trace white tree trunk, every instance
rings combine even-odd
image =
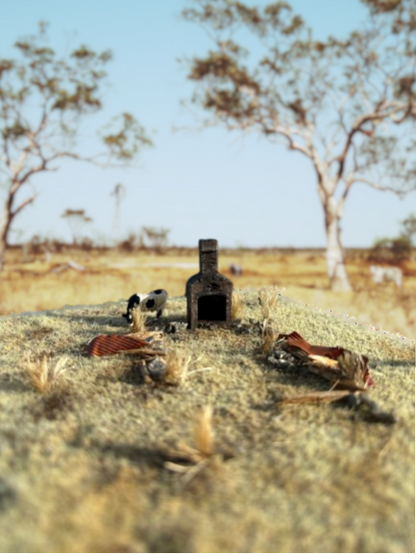
[[[325,211],[325,216],[327,240],[327,271],[331,290],[338,292],[344,292],[351,291],[351,287],[349,282],[345,264],[345,258],[341,238],[341,232],[339,223],[340,219],[337,208],[335,199],[331,196],[324,207]]]

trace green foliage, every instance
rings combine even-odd
[[[412,244],[416,246],[416,217],[412,212],[408,217],[401,222],[402,232],[401,230],[401,235],[409,240]]]
[[[3,127],[1,131],[2,135],[5,140],[10,139],[16,140],[21,137],[22,137],[28,134],[29,130],[27,127],[23,127],[19,121],[15,121],[13,125]]]
[[[288,2],[276,2],[260,7],[253,7],[236,0],[193,0],[193,7],[183,10],[185,20],[200,25],[208,34],[214,44],[205,55],[187,59],[189,69],[188,78],[195,82],[195,92],[191,100],[208,114],[210,124],[222,124],[228,129],[252,130],[284,142],[291,149],[299,150],[313,161],[318,172],[325,166],[327,175],[318,175],[321,183],[325,177],[347,184],[346,195],[355,179],[378,188],[403,193],[414,189],[416,167],[412,156],[407,155],[406,147],[413,148],[411,136],[416,116],[416,81],[414,66],[416,15],[413,0],[363,0],[370,9],[367,23],[345,38],[329,37],[324,41],[317,41],[300,16],[294,13]],[[259,46],[250,52],[246,50],[250,33]],[[408,132],[398,133],[394,124],[402,124]],[[326,152],[327,159],[321,164],[321,152]]]
[[[121,160],[132,160],[141,147],[153,145],[151,141],[145,134],[144,129],[131,114],[125,112],[113,120],[109,127],[113,128],[113,132],[108,134],[102,134],[103,141],[107,146],[112,154]]]
[[[412,256],[414,246],[413,242],[416,235],[416,216],[412,213],[401,222],[401,232],[399,237],[395,238],[387,238],[377,239],[369,253],[368,260],[377,263],[384,263],[396,265],[410,260]]]
[[[121,241],[117,244],[117,249],[122,252],[129,253],[135,252],[140,246],[141,241],[137,234],[133,233],[129,233],[128,237]]]
[[[377,263],[385,263],[394,265],[398,265],[410,259],[412,254],[412,245],[410,240],[405,237],[399,237],[397,238],[389,238],[377,239],[369,253],[368,258],[369,261]]]
[[[167,228],[149,227],[142,227],[142,238],[144,237],[147,239],[144,241],[144,244],[159,251],[162,248],[167,247],[168,241],[168,236],[171,230]]]
[[[81,45],[64,57],[59,57],[47,43],[46,24],[41,21],[38,34],[18,41],[14,45],[20,56],[13,60],[0,58],[0,148],[6,155],[0,162],[10,167],[15,159],[23,152],[30,152],[33,166],[38,161],[45,162],[43,170],[47,170],[48,161],[65,155],[85,159],[82,155],[75,153],[73,148],[78,130],[85,116],[101,110],[107,75],[106,66],[112,57],[111,50],[97,52],[85,45]],[[104,143],[108,148],[110,157],[126,162],[134,157],[142,146],[152,144],[142,128],[131,114],[121,114],[122,126],[117,133],[104,138]],[[70,152],[68,152],[68,139],[72,139]],[[52,147],[50,137],[54,138]],[[36,112],[32,106],[38,107]]]
[[[68,224],[70,228],[73,239],[74,244],[78,242],[81,230],[85,225],[94,221],[90,217],[85,214],[85,210],[78,210],[66,209],[64,213],[60,217],[67,219]]]
[[[142,147],[152,145],[144,129],[131,114],[125,113],[113,120],[112,131],[106,134],[100,133],[105,147],[103,151],[88,157],[76,150],[76,139],[85,118],[101,109],[107,74],[105,69],[112,56],[111,51],[96,52],[83,44],[64,57],[60,57],[47,45],[46,23],[40,21],[38,34],[18,41],[14,45],[20,55],[15,60],[0,59],[0,171],[7,176],[5,184],[7,191],[5,206],[0,219],[0,272],[3,268],[8,235],[14,217],[27,205],[35,200],[36,193],[16,206],[16,192],[36,173],[56,169],[56,160],[66,157],[101,165],[108,165],[116,159],[123,165],[131,161]],[[89,220],[83,215],[70,210],[64,215],[75,228]],[[72,236],[76,241],[75,229]]]
[[[392,17],[392,31],[396,34],[405,29],[416,34],[416,5],[414,0],[361,0],[362,2],[370,7],[372,13],[376,15],[381,15],[386,14]]]

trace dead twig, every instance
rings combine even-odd
[[[302,404],[331,403],[339,400],[345,398],[351,394],[349,390],[330,390],[328,391],[321,391],[313,392],[290,396],[284,396],[279,400],[279,404]]]
[[[133,355],[139,358],[145,359],[152,358],[158,356],[164,357],[168,354],[165,351],[157,349],[145,348],[138,348],[134,349],[124,350],[117,353],[128,355]]]
[[[279,400],[279,404],[285,405],[290,404],[300,405],[305,404],[312,404],[333,403],[341,400],[345,400],[350,409],[355,412],[355,416],[360,418],[369,423],[381,423],[387,425],[395,424],[396,419],[393,413],[385,411],[379,407],[377,403],[372,400],[364,393],[360,391],[352,392],[349,390],[330,390],[328,391],[320,391],[290,396],[284,396]]]

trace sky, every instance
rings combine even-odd
[[[181,10],[190,3],[183,0],[74,0],[70,2],[51,0],[0,0],[0,57],[15,57],[13,45],[16,40],[35,33],[39,20],[49,22],[50,45],[59,52],[69,43],[75,47],[83,43],[97,51],[111,49],[114,57],[107,69],[110,86],[105,94],[102,112],[97,117],[98,125],[122,112],[131,112],[151,135],[155,147],[142,151],[138,163],[128,169],[98,168],[82,162],[62,161],[57,172],[38,174],[32,181],[39,197],[16,217],[10,242],[25,240],[36,234],[68,241],[71,237],[67,221],[60,216],[67,209],[82,209],[93,220],[85,229],[85,235],[99,241],[123,239],[130,233],[138,233],[142,226],[168,228],[170,245],[196,246],[199,238],[217,238],[221,247],[326,247],[323,212],[316,190],[315,174],[310,162],[300,154],[274,144],[254,134],[244,138],[238,133],[232,134],[221,128],[198,129],[198,123],[190,109],[182,104],[193,94],[194,86],[186,77],[186,67],[177,60],[205,54],[212,44],[200,28],[181,19]],[[377,238],[398,236],[399,222],[416,210],[416,198],[413,193],[402,200],[390,193],[379,192],[358,184],[353,187],[346,202],[342,228],[345,247],[368,247]],[[351,31],[365,18],[366,10],[358,0],[291,0],[294,11],[301,14],[318,39]],[[119,223],[115,226],[115,198],[110,194],[118,182],[125,186],[125,195],[120,204]],[[28,187],[21,199],[33,191]],[[267,4],[264,0],[258,0],[257,5]]]

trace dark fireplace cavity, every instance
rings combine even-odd
[[[209,296],[203,296],[199,297],[198,302],[198,314],[197,318],[199,322],[208,321],[219,321],[226,322],[226,305],[227,301],[225,295],[211,295]]]

